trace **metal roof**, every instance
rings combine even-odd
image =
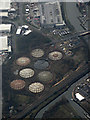
[[[18,28],[16,32],[16,36],[17,35],[21,34],[21,30],[23,29],[19,28]]]
[[[33,31],[29,30],[26,30],[24,34],[25,35],[27,35],[31,33]]]
[[[11,24],[0,24],[0,31],[3,32],[1,31],[6,31],[10,32],[11,28]]]
[[[0,48],[1,52],[3,50],[8,50],[8,41],[7,36],[0,36]]]
[[[10,1],[12,0],[1,0],[0,3],[0,10],[6,10],[10,9]]]
[[[63,21],[61,11],[60,5],[59,1],[49,2],[47,0],[47,2],[42,5],[41,3],[40,5],[40,9],[41,19],[41,23],[44,24],[52,24],[63,23]],[[42,8],[42,6],[43,6],[43,7]],[[44,9],[43,10],[43,8],[44,8]],[[44,12],[43,13],[43,11],[44,11]]]
[[[76,93],[75,95],[76,97],[79,101],[84,100],[84,98],[80,93]]]
[[[0,12],[0,17],[8,17],[8,12]]]

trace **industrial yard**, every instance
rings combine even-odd
[[[74,83],[88,71],[88,68],[86,68],[88,65],[88,51],[87,42],[83,39],[83,34],[87,34],[90,32],[86,31],[75,32],[70,29],[70,26],[66,24],[63,18],[62,13],[61,5],[58,1],[56,2],[49,2],[37,4],[38,3],[11,3],[11,7],[8,14],[8,18],[3,21],[8,21],[12,24],[9,25],[12,26],[11,33],[9,32],[8,34],[12,40],[10,44],[12,48],[11,49],[6,46],[9,52],[10,49],[10,54],[5,60],[2,66],[2,88],[3,100],[2,98],[3,106],[3,118],[20,118],[16,116],[26,117],[29,114],[32,116],[38,112],[43,107],[54,99],[59,95],[66,91],[68,87]],[[46,112],[43,117],[46,117],[48,115],[56,118],[56,116],[63,118],[65,113],[66,118],[79,118],[76,112],[70,104],[70,101],[66,99],[68,98],[64,98],[60,100],[60,104],[58,103],[50,109],[50,114]],[[53,112],[52,110],[55,106],[55,109],[56,114],[52,116]],[[8,35],[4,31],[3,35],[4,34]],[[60,116],[57,113],[61,112]],[[82,72],[82,74],[79,73]]]
[[[50,44],[42,43],[42,40],[41,42],[43,45],[38,46],[38,41],[37,43],[37,47],[33,47],[32,44],[34,44],[30,42],[30,45],[27,41],[26,47],[27,45],[26,51],[20,46],[23,46],[22,41],[24,41],[24,39],[20,39],[19,42],[21,42],[21,44],[18,49],[21,49],[23,50],[22,51],[18,51],[19,53],[12,56],[12,59],[6,64],[8,65],[3,66],[3,89],[4,89],[5,101],[3,101],[5,106],[6,107],[2,109],[7,109],[7,115],[7,117],[9,113],[11,116],[16,114],[16,113],[21,111],[27,104],[31,104],[34,103],[34,100],[38,99],[43,96],[42,95],[46,93],[56,84],[67,74],[71,71],[75,70],[76,69],[78,65],[77,63],[78,57],[77,59],[73,59],[75,54],[74,54],[71,56],[67,56],[61,48],[57,43],[53,46]],[[85,53],[83,53],[83,59],[82,57],[80,63],[85,60],[84,59]],[[9,110],[8,108],[11,106],[15,107],[12,109]],[[82,52],[78,49],[79,50],[78,53],[79,54]],[[81,47],[84,49],[85,49],[83,46]],[[8,88],[8,92],[6,89],[6,88]],[[10,104],[7,103],[10,101]],[[30,33],[30,37],[32,36]],[[5,70],[8,69],[8,71]],[[18,98],[18,99],[15,98],[19,97]],[[4,86],[5,85],[6,83],[6,86]],[[25,103],[24,101],[25,98]],[[23,102],[22,100],[23,98]],[[27,98],[27,102],[26,100]]]
[[[76,85],[77,86],[73,89],[72,96],[73,94],[73,99],[79,104],[89,113],[89,109],[90,105],[89,101],[90,101],[89,95],[90,89],[89,90],[90,82],[90,78],[86,78],[88,79],[84,79],[83,81]]]

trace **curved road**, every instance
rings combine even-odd
[[[59,102],[63,95],[64,96],[68,99],[68,100],[71,105],[72,105],[73,109],[77,112],[78,116],[82,117],[80,118],[85,118],[84,112],[85,114],[86,112],[87,111],[83,111],[85,110],[77,104],[77,103],[72,100],[72,92],[74,87],[84,79],[88,78],[88,74],[85,75],[85,76],[76,82],[65,92],[54,100],[46,106],[40,110],[37,114],[35,118],[42,118],[42,117],[45,112],[46,111],[51,107],[57,103],[58,102]]]

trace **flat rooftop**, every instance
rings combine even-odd
[[[0,24],[0,31],[3,32],[1,31],[6,31],[10,32],[11,28],[11,24]]]
[[[61,11],[60,2],[56,1],[57,2],[47,2],[39,5],[39,9],[40,13],[41,24],[63,24],[62,14]]]
[[[3,0],[1,1],[0,2],[0,10],[6,10],[10,9],[10,1],[12,0]]]
[[[0,12],[0,17],[8,17],[8,12]]]
[[[7,50],[8,50],[8,40],[7,36],[0,36],[0,51]]]

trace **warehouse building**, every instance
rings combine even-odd
[[[76,93],[75,95],[78,100],[81,101],[85,99],[80,93]]]
[[[0,52],[11,52],[11,46],[8,46],[8,37],[6,36],[0,36]]]
[[[10,1],[12,0],[2,0],[0,3],[0,11],[3,10],[4,11],[8,11],[10,8]]]
[[[4,12],[0,11],[0,15],[1,19],[3,17],[8,17],[8,12]]]
[[[48,26],[46,25],[51,26],[53,26],[51,27],[56,26],[60,26],[65,25],[64,21],[63,20],[61,11],[60,2],[58,1],[54,2],[49,2],[43,3],[39,5],[40,17],[41,25],[44,26]]]
[[[7,17],[8,17],[8,11],[10,8],[10,4],[11,0],[2,0],[0,3],[0,18]]]
[[[11,31],[11,24],[0,24],[0,33],[4,33],[2,32],[6,33],[10,33]]]
[[[0,51],[7,51],[8,49],[8,41],[7,36],[0,36]]]

